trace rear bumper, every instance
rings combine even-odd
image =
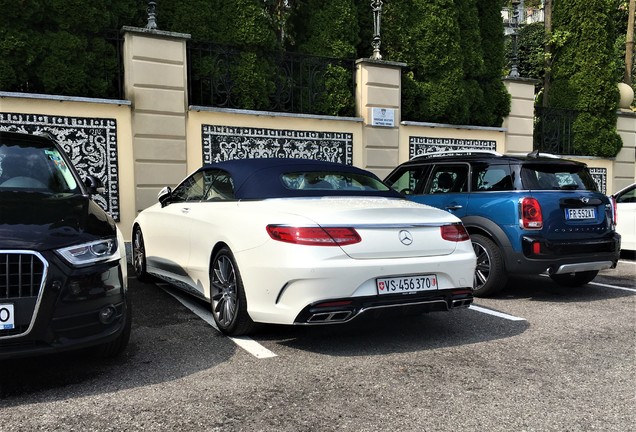
[[[620,235],[614,234],[613,236],[599,239],[576,241],[548,241],[542,238],[529,236],[522,236],[522,253],[510,249],[505,251],[507,272],[511,274],[538,274],[546,272],[550,274],[561,274],[588,271],[601,270],[615,267],[620,257]]]
[[[293,324],[308,325],[334,324],[348,322],[360,316],[379,311],[395,311],[407,314],[437,311],[447,311],[453,309],[469,307],[473,301],[472,287],[458,289],[427,292],[423,294],[411,294],[363,297],[359,298],[349,298],[325,300],[308,306],[296,317]]]

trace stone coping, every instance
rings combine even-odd
[[[363,118],[359,117],[345,117],[322,115],[289,113],[268,111],[264,111],[240,109],[221,108],[215,107],[190,105],[189,109],[192,111],[209,112],[223,112],[233,114],[238,114],[258,116],[283,117],[325,120],[346,121],[359,123],[363,122]]]
[[[0,91],[0,98],[4,98],[9,97],[13,98],[34,99],[57,101],[66,101],[75,102],[96,103],[103,104],[122,105],[131,106],[131,102],[127,100],[94,98],[73,96],[54,95],[30,93],[14,92],[8,92]]]
[[[456,129],[473,130],[493,131],[500,132],[507,132],[508,128],[479,126],[465,125],[443,124],[438,123],[422,122],[406,121],[402,121],[400,124],[404,126],[408,126],[438,128]]]

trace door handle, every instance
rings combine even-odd
[[[462,208],[464,206],[456,204],[454,205],[450,205],[445,208],[448,210],[458,210]]]
[[[189,208],[182,208],[181,211],[183,213],[189,213],[191,209]]]

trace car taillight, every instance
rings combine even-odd
[[[267,225],[267,231],[271,238],[275,240],[294,244],[320,246],[341,246],[353,244],[360,242],[361,238],[354,228],[346,227],[329,227],[325,228],[319,227],[293,227],[287,226]]]
[[[539,202],[534,198],[530,197],[526,197],[521,200],[520,204],[521,210],[521,227],[525,229],[541,229],[543,225],[541,208]]]
[[[614,226],[616,226],[617,222],[618,213],[617,208],[617,204],[616,197],[612,196],[611,195],[610,199],[612,206],[612,218]]]
[[[457,223],[455,224],[445,225],[441,226],[441,234],[442,238],[448,241],[458,242],[465,241],[470,239],[469,235],[462,223]]]

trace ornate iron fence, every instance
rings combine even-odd
[[[102,73],[106,76],[107,81],[110,82],[110,85],[106,98],[113,98],[121,100],[125,99],[124,82],[124,72],[123,49],[123,34],[118,30],[111,30],[106,33],[104,37],[107,43],[113,46],[115,52],[115,56],[117,67],[115,71],[105,66]]]
[[[576,151],[574,147],[572,126],[578,114],[578,111],[549,107],[536,106],[535,108],[534,131],[534,148],[542,152],[563,155],[575,155]]]
[[[89,64],[80,66],[86,68],[85,81],[78,81],[72,76],[63,76],[57,86],[52,89],[43,83],[37,67],[31,67],[27,69],[24,75],[20,77],[21,81],[10,84],[0,90],[12,92],[43,94],[54,94],[58,95],[110,99],[124,99],[124,74],[122,53],[123,49],[123,37],[119,30],[107,30],[100,34],[86,38],[95,48],[90,53],[96,60]],[[43,60],[39,58],[36,62]]]
[[[199,42],[189,41],[188,46],[189,103],[194,105],[241,109],[251,109],[280,112],[350,116],[354,115],[354,74],[355,64],[354,60],[327,58],[287,52],[270,53],[239,49],[207,42]]]

